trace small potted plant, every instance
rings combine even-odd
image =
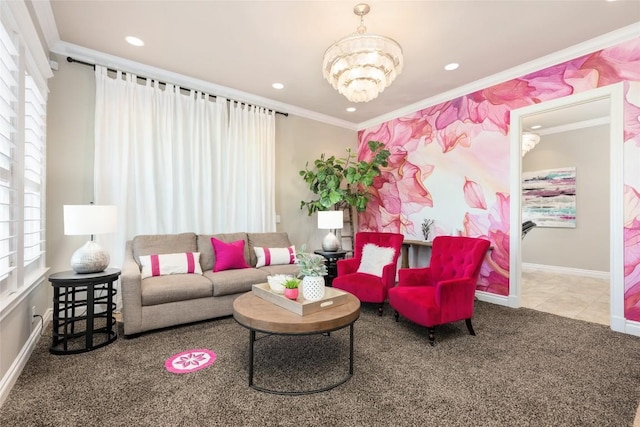
[[[426,218],[425,218],[421,226],[425,241],[428,241],[429,239],[431,229],[434,223],[434,220]]]
[[[300,279],[292,277],[287,279],[282,285],[284,286],[284,297],[294,300],[298,299]]]
[[[324,295],[325,285],[324,277],[327,273],[327,268],[325,262],[325,258],[320,255],[304,252],[304,246],[301,251],[296,254],[297,263],[300,271],[299,276],[303,277],[302,288],[303,297],[308,300],[313,301],[322,299]]]

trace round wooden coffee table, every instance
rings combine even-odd
[[[344,304],[306,315],[299,315],[257,296],[251,291],[235,299],[233,306],[233,315],[235,320],[250,331],[249,364],[249,386],[257,390],[276,394],[289,395],[298,395],[316,393],[329,390],[342,384],[351,378],[353,374],[354,323],[360,316],[360,302],[355,296],[348,294]],[[254,344],[256,340],[256,332],[274,335],[307,335],[329,333],[346,327],[350,327],[349,372],[345,378],[334,384],[318,389],[299,391],[277,391],[258,386],[253,383],[254,359]]]

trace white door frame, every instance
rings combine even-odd
[[[568,107],[574,105],[608,98],[610,102],[610,136],[609,140],[610,152],[610,303],[610,327],[615,331],[631,333],[637,332],[625,327],[627,322],[624,317],[624,251],[623,228],[624,221],[623,190],[623,101],[624,97],[623,82],[577,94],[525,107],[511,111],[510,142],[510,258],[509,289],[508,306],[516,308],[520,306],[520,300],[522,273],[521,228],[521,204],[522,184],[521,180],[522,162],[521,147],[522,119],[529,116]]]

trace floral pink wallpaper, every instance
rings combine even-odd
[[[625,315],[627,319],[640,321],[640,172],[640,49],[640,37],[627,42],[472,93],[359,132],[359,159],[370,157],[367,145],[368,140],[377,140],[386,144],[391,153],[389,165],[373,185],[374,196],[366,211],[359,215],[359,229],[401,232],[408,238],[422,239],[420,226],[424,218],[434,219],[436,234],[457,234],[488,237],[494,247],[483,266],[478,289],[501,295],[509,295],[509,118],[510,110],[624,81],[625,102],[624,111],[625,201],[624,205],[625,277]]]

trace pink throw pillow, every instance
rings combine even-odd
[[[213,271],[215,272],[233,269],[237,269],[250,268],[244,257],[244,240],[240,240],[228,243],[222,241],[212,237],[211,240],[213,246],[215,257],[215,263]]]

